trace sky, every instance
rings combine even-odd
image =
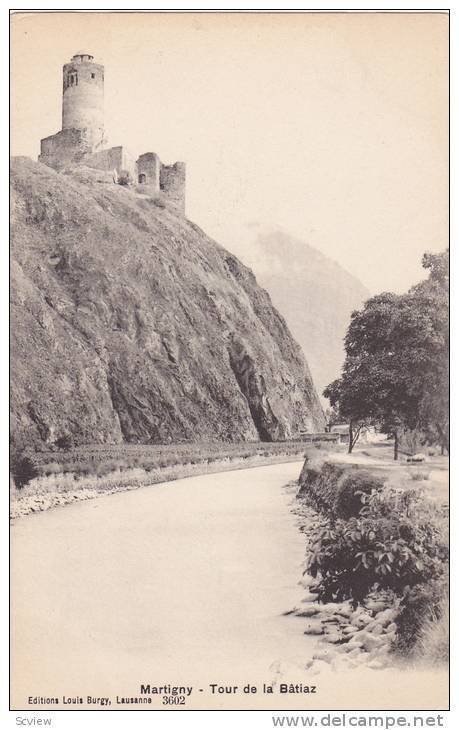
[[[260,254],[255,242],[258,229],[281,228],[330,257],[356,276],[371,292],[404,291],[424,275],[420,262],[424,251],[439,251],[448,247],[448,16],[444,13],[63,13],[19,13],[13,14],[11,64],[11,152],[37,158],[40,139],[61,130],[62,67],[76,51],[86,50],[105,66],[105,126],[110,145],[125,144],[134,154],[155,151],[166,164],[181,159],[187,162],[187,216],[244,261],[252,263]]]

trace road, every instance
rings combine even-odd
[[[305,590],[299,586],[305,546],[290,507],[293,494],[283,486],[298,475],[302,464],[298,462],[194,477],[86,501],[21,518],[12,526],[12,704],[15,709],[45,709],[28,705],[28,697],[88,697],[139,696],[140,684],[194,686],[184,709],[203,707],[210,709],[252,707],[331,708],[330,691],[340,707],[357,706],[345,681],[321,678],[319,695],[261,695],[262,683],[299,682],[313,685],[320,682],[303,668],[318,647],[317,638],[303,634],[303,619],[281,615],[300,602]],[[375,671],[368,690],[368,705],[382,707],[386,691]],[[237,696],[228,693],[212,695],[209,684],[239,686]],[[247,682],[259,687],[256,695],[240,694]],[[134,709],[164,709],[156,696],[153,705]],[[64,708],[84,709],[86,704]]]

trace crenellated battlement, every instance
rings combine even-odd
[[[136,161],[131,153],[123,146],[107,147],[104,129],[104,66],[95,62],[92,54],[81,51],[74,55],[70,61],[63,66],[62,111],[62,130],[56,134],[42,139],[39,161],[58,170],[74,165],[83,165],[113,173],[114,182],[145,185],[145,190],[154,194],[160,193],[180,210],[185,212],[186,167],[184,162],[176,162],[170,165],[164,165],[156,153],[148,152],[141,154]]]

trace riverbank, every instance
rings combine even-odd
[[[51,509],[14,522],[11,532],[12,637],[12,707],[25,707],[30,694],[56,697],[62,706],[62,696],[71,693],[85,699],[88,694],[112,698],[112,710],[118,695],[138,696],[140,681],[190,685],[195,689],[182,709],[263,709],[284,710],[347,709],[446,709],[448,700],[447,672],[404,668],[375,671],[363,664],[347,672],[342,664],[317,658],[327,647],[323,635],[304,634],[306,618],[289,613],[289,608],[305,605],[305,585],[299,585],[305,553],[304,537],[297,528],[298,516],[291,511],[296,489],[282,487],[297,478],[302,464],[295,462],[193,477],[113,495],[110,499],[75,502],[66,509]],[[281,683],[314,687],[314,693],[280,693]],[[212,694],[210,682],[228,686],[239,685],[239,693]],[[254,695],[241,691],[247,682],[259,689]],[[149,709],[165,709],[158,695]],[[271,695],[263,692],[264,683],[274,689]],[[93,709],[82,704],[74,709]]]
[[[420,468],[405,462],[393,463],[387,448],[367,448],[352,454],[331,454],[324,460],[309,461],[303,469],[293,509],[298,518],[298,526],[306,539],[303,583],[306,592],[301,603],[290,612],[306,619],[305,632],[321,637],[325,650],[315,654],[310,664],[311,671],[319,670],[327,664],[335,669],[364,666],[373,669],[405,668],[409,665],[446,668],[448,659],[448,478],[447,459],[439,457],[426,461]]]
[[[314,548],[314,542],[321,530],[325,529],[328,521],[303,502],[296,500],[291,510],[298,518],[298,526],[306,539],[306,558],[301,583],[305,591],[300,604],[287,613],[305,619],[303,630],[305,634],[316,636],[320,642],[321,646],[306,663],[306,668],[314,675],[330,669],[337,671],[355,669],[359,667],[377,670],[394,669],[400,667],[400,660],[392,651],[392,645],[395,639],[397,627],[395,621],[398,611],[391,595],[369,597],[362,606],[354,607],[351,600],[319,603],[317,582],[307,571],[308,559]],[[294,489],[293,483],[289,488]]]
[[[187,445],[172,447],[118,447],[117,451],[118,461],[113,460],[113,448],[104,450],[96,447],[46,455],[42,455],[41,475],[32,480],[21,489],[12,488],[10,494],[10,518],[15,519],[30,514],[77,502],[188,477],[273,464],[294,462],[304,458],[306,453],[325,454],[338,447],[331,445],[313,445],[305,442],[289,442],[284,444],[254,444],[211,446]],[[81,469],[81,463],[87,464],[91,460],[90,474]],[[111,456],[109,462],[105,451]],[[129,463],[138,464],[130,467]],[[52,458],[53,462],[46,464]]]

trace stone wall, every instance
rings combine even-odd
[[[41,140],[41,152],[39,156],[38,161],[47,165],[57,170],[61,169],[69,164],[79,164],[92,149],[92,144],[83,130],[75,129],[66,129]]]
[[[124,146],[117,146],[97,151],[84,159],[84,163],[86,166],[107,171],[111,171],[116,170],[118,177],[128,172],[132,181],[136,181],[136,165],[132,155]]]
[[[161,165],[160,176],[160,189],[166,196],[173,203],[183,212],[185,211],[185,197],[186,175],[186,166],[184,162],[177,162],[172,165]]]
[[[115,170],[117,179],[124,177],[137,184],[148,194],[155,195],[162,192],[166,200],[170,202],[184,214],[185,206],[186,167],[184,162],[177,162],[171,165],[163,165],[157,154],[151,152],[140,155],[136,162],[129,150],[122,146],[111,147],[94,151],[91,135],[85,130],[70,128],[41,140],[41,153],[38,161],[59,170],[71,165],[83,165],[90,168],[111,172]]]
[[[66,129],[41,141],[41,153],[37,160],[57,170],[63,169],[69,165],[84,165],[88,167],[109,172],[116,171],[118,177],[128,173],[132,182],[137,180],[136,164],[132,155],[125,147],[120,146],[103,149],[93,152],[91,142],[83,130],[73,129]]]
[[[156,193],[160,191],[160,179],[161,161],[156,153],[149,152],[140,155],[137,161],[137,183],[144,185],[148,185],[150,190]]]

